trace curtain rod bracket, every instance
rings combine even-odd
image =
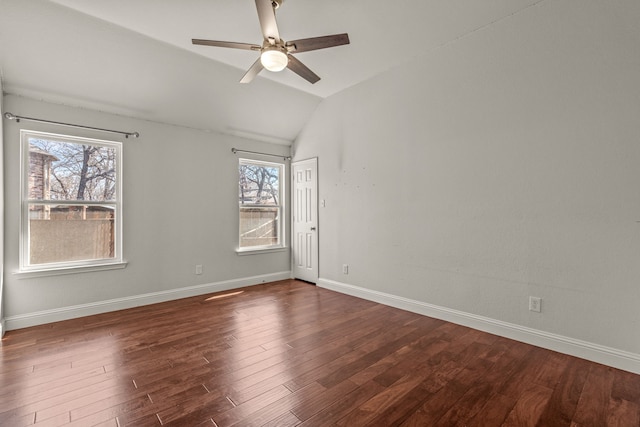
[[[124,135],[126,139],[130,137],[137,138],[141,135],[137,132],[129,132],[106,129],[81,125],[60,122],[47,120],[28,117],[15,115],[7,111],[4,115],[5,118],[9,120],[15,120],[19,124],[21,120],[45,123],[64,126],[78,128],[86,129],[103,132],[114,133]]]

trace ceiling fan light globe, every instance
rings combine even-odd
[[[288,59],[287,54],[279,50],[266,50],[261,53],[261,62],[265,69],[269,71],[276,72],[282,71],[288,64]]]

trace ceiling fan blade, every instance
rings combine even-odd
[[[264,68],[259,57],[255,63],[254,61],[254,63],[245,74],[240,81],[240,83],[250,83],[259,73]]]
[[[259,51],[261,48],[261,46],[253,44],[245,43],[232,42],[222,41],[206,40],[202,39],[192,39],[192,43],[195,45],[202,45],[220,47],[239,49],[250,50],[254,50]]]
[[[295,47],[291,51],[296,53],[310,51],[348,44],[350,43],[350,41],[347,33],[338,34],[325,36],[302,39],[287,42],[285,47],[289,48],[290,46]]]
[[[265,40],[273,39],[276,43],[280,43],[280,38],[276,20],[274,8],[271,0],[255,0],[257,10],[261,28]]]
[[[292,55],[288,55],[289,61],[287,67],[294,72],[314,85],[321,78],[318,76],[306,66],[296,58]]]

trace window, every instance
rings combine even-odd
[[[266,249],[284,246],[283,241],[283,187],[284,165],[280,164],[244,159],[239,159],[239,251]]]
[[[67,269],[73,267],[85,267],[118,263],[122,262],[121,215],[121,143],[23,130],[21,134],[22,164],[22,206],[20,271]]]

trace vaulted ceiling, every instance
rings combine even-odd
[[[434,51],[545,0],[406,0],[391,2],[383,0],[286,0],[276,14],[281,36],[287,40],[348,32],[352,44],[295,55],[322,78],[313,86],[289,70],[278,73],[263,72],[250,85],[237,83],[257,57],[256,52],[192,45],[191,38],[235,41],[260,44],[262,40],[254,0],[188,0],[174,1],[142,0],[0,0],[0,70],[5,92],[60,103],[189,127],[237,134],[284,144],[292,142],[322,99],[397,66],[410,67],[412,62]]]

